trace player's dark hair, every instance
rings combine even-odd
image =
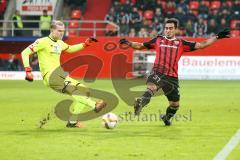
[[[179,21],[175,18],[169,18],[171,19],[167,19],[165,22],[165,26],[167,23],[173,23],[175,28],[178,28],[179,24]]]
[[[55,20],[54,19],[51,23],[50,29],[55,29],[57,25],[58,26],[64,26],[64,23],[61,21]]]

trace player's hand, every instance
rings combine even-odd
[[[217,39],[228,38],[230,38],[229,33],[230,35],[230,31],[229,28],[225,28],[225,29],[221,31],[216,35],[217,37]]]
[[[88,46],[89,46],[97,42],[98,42],[98,40],[92,37],[90,37],[85,40],[85,45]]]
[[[130,46],[131,42],[130,44],[130,41],[126,40],[128,39],[123,38],[119,40],[120,45],[121,44],[125,44],[129,46]]]
[[[25,67],[26,74],[25,79],[26,80],[32,82],[33,80],[32,68],[30,67]]]

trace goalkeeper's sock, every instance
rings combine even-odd
[[[150,101],[151,97],[155,94],[154,93],[151,89],[147,88],[147,91],[145,91],[141,98],[142,100],[142,106],[143,106],[147,105]]]
[[[175,107],[169,106],[166,110],[166,116],[167,120],[170,120],[176,113],[179,108],[179,106]]]

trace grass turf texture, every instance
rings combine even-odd
[[[141,160],[150,159],[173,160],[187,160],[191,159],[206,160],[211,160],[223,147],[236,132],[240,127],[240,110],[239,106],[240,102],[240,85],[239,81],[180,81],[181,103],[181,107],[178,113],[180,115],[186,116],[178,121],[175,119],[172,127],[165,127],[161,121],[124,121],[120,123],[118,127],[113,130],[108,130],[102,127],[101,118],[85,122],[86,128],[80,129],[73,129],[65,128],[65,122],[58,119],[53,119],[42,129],[38,129],[36,125],[41,117],[54,107],[55,104],[66,97],[45,87],[41,81],[37,81],[30,83],[23,81],[0,81],[1,92],[0,93],[0,156],[2,160],[24,160],[28,159],[41,160],[53,160],[96,159],[105,160],[110,158],[115,159]],[[154,97],[148,107],[144,109],[144,114],[157,113],[165,110],[168,104],[165,96]],[[92,84],[87,84],[94,88],[102,89],[107,91],[114,92],[112,85],[110,80],[99,80]],[[120,100],[119,106],[112,112],[117,114],[132,111],[132,108]],[[235,160],[240,158],[240,145],[238,145],[229,156],[227,160]]]

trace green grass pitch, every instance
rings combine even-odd
[[[181,103],[181,107],[178,113],[179,117],[173,120],[173,125],[169,127],[165,127],[161,121],[122,121],[114,130],[108,130],[102,127],[101,118],[85,122],[85,128],[81,129],[71,129],[65,128],[65,122],[56,118],[51,120],[43,129],[38,129],[36,126],[40,118],[53,108],[56,103],[66,97],[45,87],[41,81],[37,81],[30,83],[23,81],[0,81],[0,86],[1,90],[0,95],[1,99],[0,104],[0,160],[78,160],[82,159],[89,160],[95,159],[102,160],[112,159],[117,160],[127,159],[128,160],[142,160],[149,159],[154,160],[158,159],[165,160],[212,160],[219,151],[221,150],[240,127],[240,81],[180,81]],[[166,98],[162,96],[160,97],[154,97],[151,102],[142,113],[147,114],[157,113],[165,110],[168,104]],[[110,80],[97,80],[96,82],[88,85],[94,88],[101,89],[115,93]],[[118,115],[127,112],[132,111],[132,108],[120,100],[119,106],[112,111]],[[231,153],[226,160],[236,160],[240,158],[240,144]]]

